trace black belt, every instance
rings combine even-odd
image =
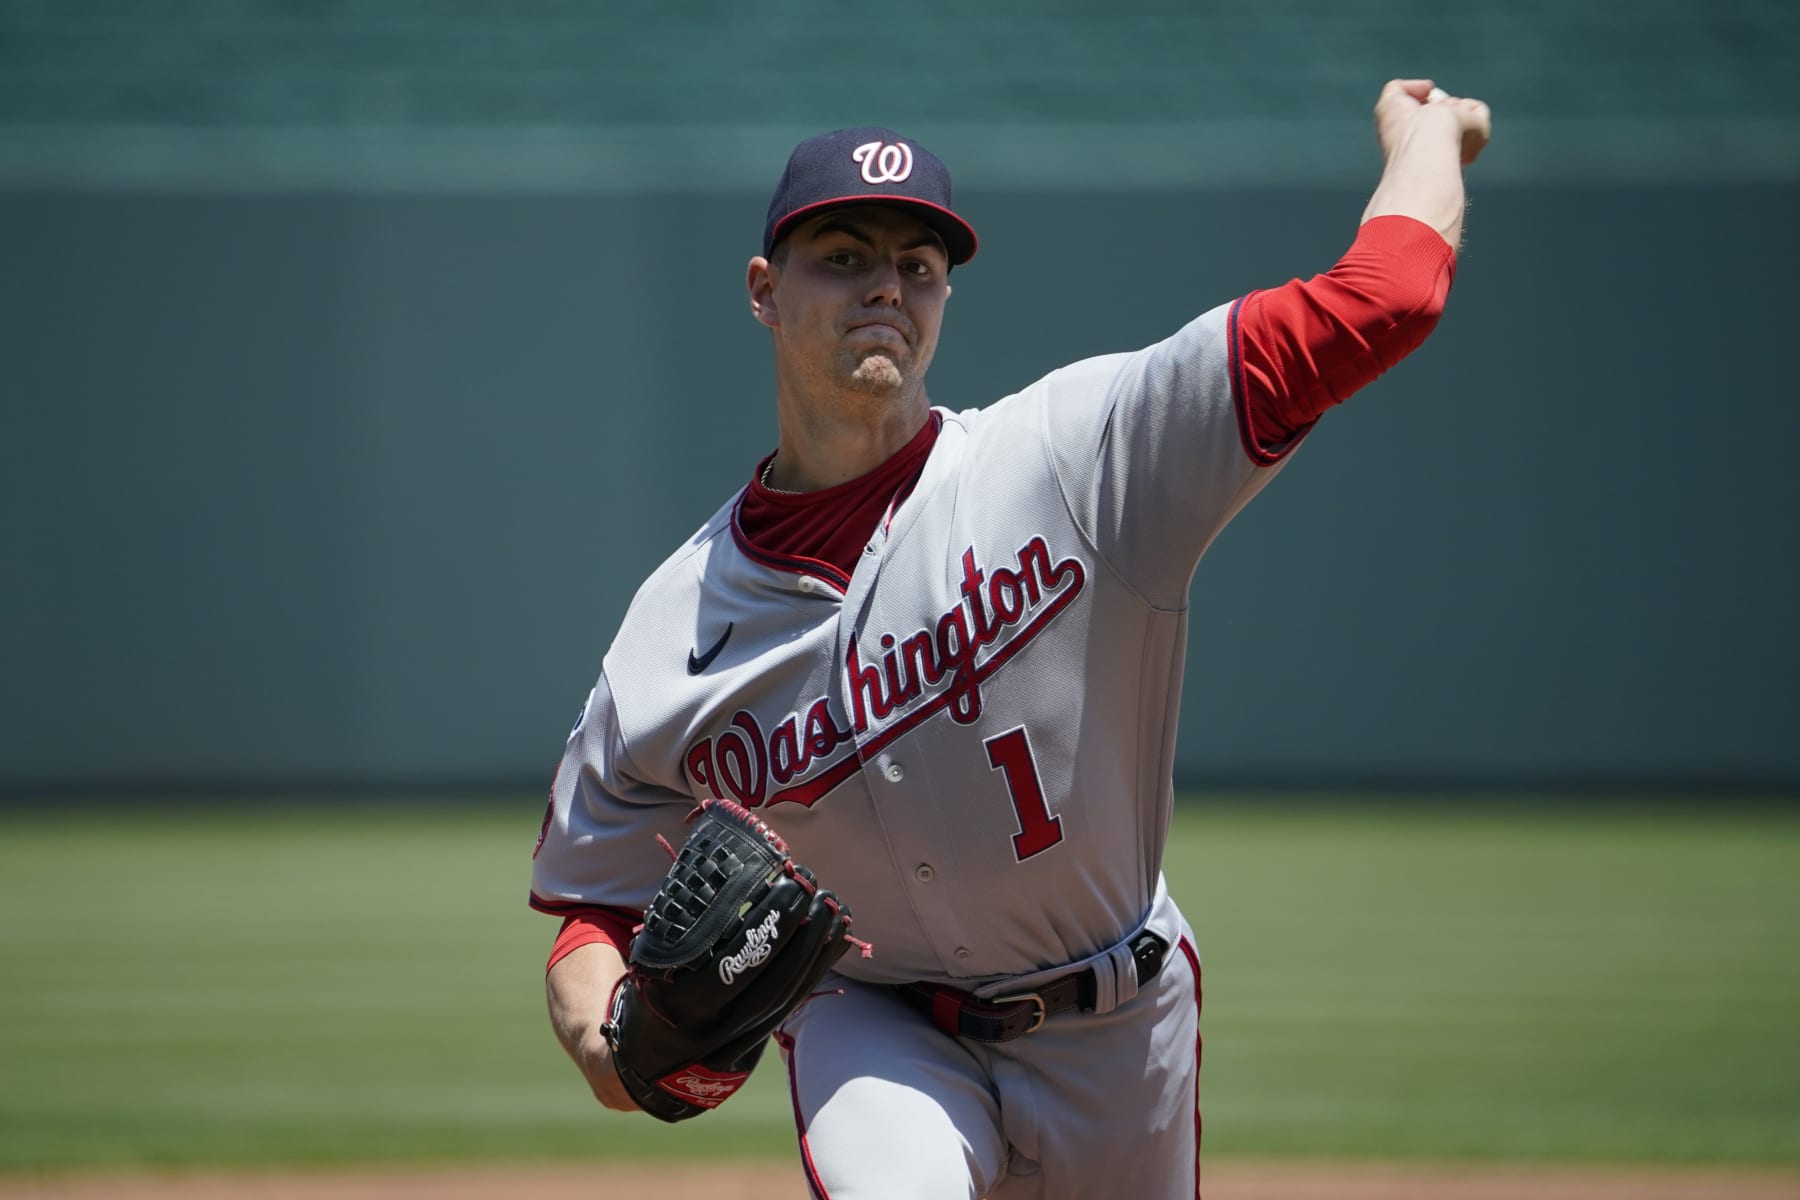
[[[1098,990],[1094,968],[1090,967],[1063,977],[1032,992],[1003,995],[988,1000],[946,985],[923,983],[900,985],[895,989],[901,998],[928,1017],[937,1028],[950,1035],[984,1043],[1007,1042],[1039,1029],[1049,1017],[1070,1011],[1093,1012]],[[1146,931],[1131,942],[1140,986],[1147,983],[1160,972],[1168,947],[1159,937]]]

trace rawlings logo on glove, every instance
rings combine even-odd
[[[746,970],[764,963],[772,953],[772,944],[778,936],[780,913],[771,911],[761,925],[749,929],[746,934],[747,941],[742,951],[722,958],[719,965],[719,975],[722,983],[729,985]]]
[[[671,1123],[702,1114],[729,1099],[748,1077],[774,1029],[811,993],[825,973],[855,943],[867,957],[871,949],[850,935],[851,912],[805,868],[794,863],[783,840],[747,810],[727,800],[707,800],[695,811],[692,829],[647,911],[603,1029],[621,1080],[643,1111]]]

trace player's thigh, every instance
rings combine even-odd
[[[1038,1032],[994,1049],[991,1069],[1006,1102],[1006,1132],[1016,1148],[1012,1172],[992,1200],[1085,1200],[1094,1196],[1131,1197],[1135,1200],[1192,1200],[1197,1189],[1200,978],[1197,957],[1190,956],[1191,940],[1171,950],[1164,969],[1143,993],[1112,1013],[1055,1017]]]
[[[788,1066],[804,1166],[815,1195],[835,1200],[945,1200],[982,1196],[994,1185],[1006,1160],[997,1101],[983,1068],[959,1043],[941,1033],[884,989],[834,979],[831,990],[812,999],[787,1022],[779,1038]]]

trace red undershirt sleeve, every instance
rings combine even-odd
[[[1344,257],[1327,273],[1245,296],[1233,313],[1236,400],[1239,406],[1246,453],[1260,465],[1276,462],[1323,413],[1378,377],[1422,343],[1440,319],[1454,273],[1455,255],[1443,238],[1428,225],[1409,217],[1389,215],[1366,221]]]
[[[604,943],[612,946],[627,958],[635,930],[643,918],[619,909],[593,907],[579,911],[566,917],[555,941],[546,968],[546,972],[569,953],[582,946],[595,943]]]

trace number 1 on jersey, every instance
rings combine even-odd
[[[984,741],[991,768],[1002,771],[1019,823],[1019,832],[1012,837],[1016,856],[1020,862],[1039,853],[1062,841],[1061,819],[1049,812],[1025,729],[1021,727]]]

